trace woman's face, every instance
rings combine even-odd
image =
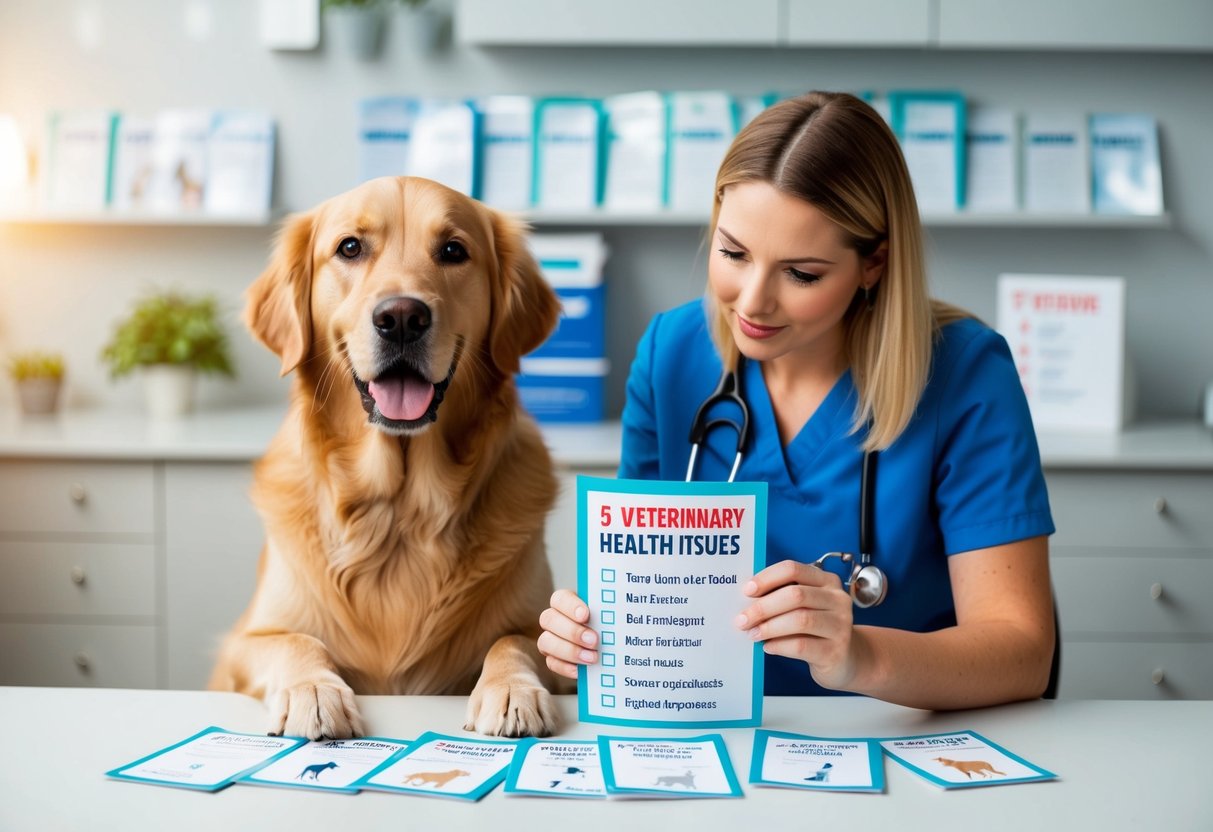
[[[751,360],[768,361],[799,353],[836,361],[843,351],[841,320],[859,289],[874,286],[883,271],[885,247],[866,260],[844,244],[844,231],[811,204],[785,194],[766,182],[747,182],[727,187],[723,195],[709,261],[709,286],[729,324],[740,352]]]

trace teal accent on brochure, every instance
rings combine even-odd
[[[311,741],[295,748],[255,771],[239,778],[238,782],[243,784],[325,791],[355,794],[359,792],[352,784],[411,744],[406,740],[371,736],[348,739]]]
[[[606,797],[597,741],[566,741],[526,738],[519,741],[508,771],[503,794],[580,799],[601,799]]]
[[[694,737],[641,737],[599,736],[598,741],[605,785],[608,795],[614,798],[738,798],[744,795],[732,766],[723,737],[717,733]]]
[[[142,783],[212,792],[225,788],[241,778],[271,763],[308,741],[303,738],[234,733],[215,726],[211,726],[196,734],[132,762],[106,772],[108,777]]]
[[[354,788],[423,795],[476,802],[504,780],[517,744],[514,740],[504,741],[472,739],[427,732],[350,785]]]
[[[579,668],[578,703],[580,721],[612,725],[678,728],[745,727],[761,725],[764,676],[764,649],[732,623],[748,601],[741,589],[766,563],[767,483],[641,481],[578,476],[578,593],[590,608],[589,626],[600,634],[600,662]]]
[[[880,740],[885,752],[902,766],[931,783],[946,789],[964,788],[1034,782],[1056,779],[1058,775],[1044,769],[1007,750],[973,731],[962,731],[953,733],[920,735]]]
[[[926,92],[893,91],[888,94],[892,128],[901,145],[913,182],[920,209],[926,212],[952,212],[965,205],[966,154],[965,149],[966,119],[966,104],[962,93],[948,91]]]
[[[605,175],[605,121],[601,100],[592,98],[564,97],[536,99],[534,114],[534,135],[531,202],[534,207],[545,209],[591,210],[601,204]],[[560,176],[553,176],[544,169],[549,166]]]
[[[752,785],[815,790],[882,793],[885,788],[883,757],[879,741],[871,738],[828,738],[758,729],[755,734],[749,779]]]

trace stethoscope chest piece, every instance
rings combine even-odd
[[[838,557],[842,562],[854,566],[846,583],[846,587],[856,607],[868,608],[878,605],[885,599],[888,589],[887,577],[880,568],[867,562],[867,557],[862,558],[863,563],[857,563],[854,554],[840,552],[829,552],[818,558],[812,565],[824,569],[824,562],[831,557]]]

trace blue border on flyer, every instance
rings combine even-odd
[[[134,761],[105,772],[105,776],[117,779],[148,784],[210,792],[218,791],[231,785],[241,778],[275,761],[308,742],[307,738],[293,737],[281,737],[271,738],[293,741],[293,745],[286,746],[283,750],[262,761],[215,784],[200,785],[122,774],[125,770],[141,764],[196,740],[208,734],[218,733],[239,736],[266,738],[265,734],[253,734],[229,731],[217,726],[210,726],[201,731],[176,743],[162,748]]]
[[[710,797],[739,798],[744,796],[740,783],[735,773],[722,734],[705,734],[692,737],[669,737],[649,736],[645,737],[602,735],[598,736],[599,752],[602,766],[604,783],[609,795],[649,796],[653,795],[683,797]],[[615,776],[609,745],[613,741],[623,741],[639,743],[661,743],[675,745],[711,743],[714,747],[729,786],[730,792],[698,792],[690,793],[659,789],[626,788],[615,785]]]
[[[753,785],[762,785],[820,791],[840,791],[858,793],[883,793],[886,787],[883,762],[883,750],[878,740],[871,738],[831,738],[762,729],[757,729],[755,734],[748,782]],[[872,781],[872,786],[815,785],[811,783],[798,783],[764,779],[762,775],[767,743],[770,738],[779,738],[831,743],[863,743],[867,746],[869,768]]]
[[[981,787],[1030,782],[1037,782],[1058,779],[1058,775],[1032,763],[972,730],[959,730],[957,731],[885,738],[880,741],[885,754],[893,758],[895,762],[926,780],[946,789]],[[883,743],[906,740],[923,739],[944,736],[962,735],[969,735],[1018,763],[1040,773],[1036,776],[966,782],[953,782],[942,779],[900,757],[897,753],[883,747]]]
[[[412,794],[474,802],[481,799],[505,779],[510,763],[503,764],[499,770],[488,778],[478,787],[470,792],[458,793],[446,793],[404,786],[397,787],[369,782],[374,776],[434,741],[444,741],[493,746],[510,746],[516,750],[517,741],[484,740],[476,738],[451,736],[434,732],[425,732],[412,743],[391,756],[382,763],[351,784],[353,788],[390,792]]]
[[[755,528],[761,531],[755,536],[753,572],[757,573],[766,566],[767,483],[763,482],[659,481],[605,478],[577,475],[577,571],[579,596],[585,599],[588,589],[588,553],[586,543],[588,529],[586,513],[583,509],[589,491],[632,494],[707,495],[749,494],[755,497]],[[578,700],[579,722],[634,727],[683,728],[717,728],[754,727],[762,724],[765,661],[762,642],[755,642],[752,654],[752,678],[751,715],[748,719],[679,721],[614,718],[589,713],[587,666],[578,665]]]
[[[248,774],[242,776],[234,782],[241,784],[298,789],[313,791],[353,794],[357,794],[360,790],[352,785],[342,786],[327,786],[302,782],[296,783],[273,780],[265,780],[255,776],[257,772],[269,766],[268,764]],[[401,751],[408,748],[412,743],[403,739],[374,736],[352,738],[348,740],[338,740],[342,742],[369,741],[389,743],[402,746],[391,753],[387,759],[395,756]],[[288,751],[287,755],[305,747],[306,743]]]
[[[534,746],[541,743],[547,743],[559,745],[579,745],[599,747],[597,740],[574,740],[538,739],[529,736],[518,741],[513,759],[511,761],[502,793],[511,794],[550,797],[569,799],[583,799],[598,800],[606,798],[607,794],[587,794],[567,793],[521,788],[517,785],[526,757]]]

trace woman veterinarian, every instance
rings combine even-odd
[[[1038,697],[1046,687],[1055,639],[1046,537],[1054,531],[1033,428],[1013,359],[1003,338],[961,310],[928,298],[916,197],[897,141],[878,113],[850,94],[813,93],[772,106],[738,134],[716,179],[706,298],[656,316],[642,339],[628,380],[620,477],[681,481],[687,471],[689,425],[723,372],[743,364],[739,392],[750,410],[751,434],[736,479],[768,482],[768,564],[744,590],[750,599],[735,623],[765,645],[767,695],[849,692],[928,709],[968,708]],[[860,482],[865,450],[877,451],[873,561],[887,575],[888,596],[878,606],[857,609],[838,572],[811,565],[824,551],[858,547]],[[553,671],[576,679],[576,665],[597,662],[597,635],[585,626],[589,611],[573,591],[561,589],[541,617],[540,647]],[[695,479],[728,479],[737,448],[734,431],[713,430],[697,456]]]

